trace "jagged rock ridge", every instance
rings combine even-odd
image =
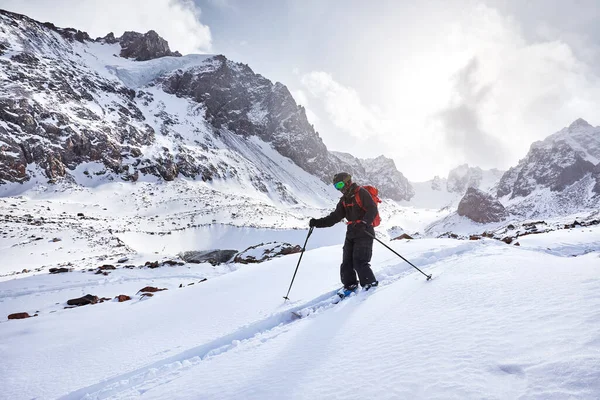
[[[525,197],[537,189],[544,188],[559,192],[579,181],[586,176],[592,176],[595,181],[594,192],[599,194],[600,176],[597,172],[600,165],[600,127],[595,128],[582,119],[578,119],[569,126],[542,141],[533,143],[525,158],[520,161],[518,165],[507,171],[500,181],[497,193],[499,197],[510,196],[510,198]]]
[[[114,39],[114,34],[111,33],[103,39],[109,43],[116,41],[121,45],[122,49],[120,53],[121,57],[134,59],[138,61],[145,61],[167,56],[172,56],[181,57],[180,52],[171,52],[167,41],[162,38],[153,29],[144,34],[129,31],[125,33],[119,39]]]
[[[182,56],[178,51],[172,52],[169,47],[168,42],[161,37],[153,29],[144,34],[130,31],[125,32],[121,37],[115,38],[114,33],[109,33],[103,38],[92,39],[88,33],[72,28],[64,28],[56,27],[53,23],[47,22],[42,24],[24,15],[19,14],[0,9],[0,13],[11,18],[13,21],[21,21],[30,25],[40,25],[48,29],[57,33],[64,38],[70,41],[87,42],[101,42],[109,44],[119,43],[122,48],[120,55],[121,57],[132,58],[138,61],[144,61],[167,56]],[[0,54],[3,49],[0,45]]]
[[[467,164],[463,164],[450,171],[447,180],[447,191],[453,193],[465,193],[467,189],[471,187],[478,188],[483,178],[483,172],[481,168],[477,167],[471,167]]]
[[[284,180],[286,173],[276,170],[274,159],[268,160],[269,168],[252,161],[247,157],[268,154],[252,138],[259,138],[301,168],[328,183],[336,172],[355,168],[329,152],[319,136],[308,122],[303,108],[297,105],[286,87],[256,74],[246,65],[235,63],[222,56],[195,58],[189,56],[173,59],[167,43],[152,31],[144,35],[128,32],[118,39],[112,34],[92,41],[85,32],[42,24],[22,15],[0,11],[0,41],[2,54],[0,58],[0,182],[25,182],[31,178],[38,166],[50,181],[82,175],[134,180],[148,173],[170,181],[181,175],[205,180],[220,179],[239,179],[241,174],[247,175],[255,189],[294,202]],[[143,80],[155,82],[141,87],[129,87],[118,77],[140,73],[140,69],[116,58],[100,60],[100,46],[121,43],[121,56],[146,61]],[[393,197],[404,191],[404,181],[394,188],[393,181],[381,195]],[[187,100],[183,109],[174,96]],[[90,62],[88,54],[95,54],[97,59]]]
[[[569,126],[543,140],[532,144],[528,153],[517,165],[506,172],[500,181],[497,190],[497,196],[507,202],[507,208],[512,214],[530,217],[540,217],[569,214],[584,209],[594,208],[600,206],[600,127],[594,127],[582,119],[578,119]]]

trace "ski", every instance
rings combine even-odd
[[[312,314],[325,310],[334,306],[349,298],[352,298],[363,294],[375,292],[374,287],[367,291],[357,289],[353,291],[347,291],[342,287],[336,291],[328,298],[319,302],[291,311],[292,317],[295,320],[304,318]]]

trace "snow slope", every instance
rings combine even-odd
[[[202,283],[177,289],[173,286],[176,270],[154,269],[154,285],[171,282],[170,290],[156,293],[154,297],[122,303],[112,302],[74,309],[40,312],[40,316],[24,320],[0,322],[0,382],[5,398],[124,399],[259,399],[374,398],[459,398],[463,399],[550,398],[594,399],[600,397],[600,280],[598,276],[600,249],[596,247],[580,257],[582,247],[600,241],[600,228],[587,228],[563,239],[562,249],[551,254],[540,249],[544,245],[550,248],[556,239],[548,234],[536,235],[536,243],[524,243],[520,249],[491,239],[473,242],[447,239],[426,239],[391,243],[392,247],[435,278],[430,282],[381,246],[376,247],[372,266],[382,285],[372,292],[361,293],[334,306],[327,300],[338,285],[338,268],[342,246],[323,247],[306,252],[290,295],[292,302],[283,301],[298,255],[285,256],[259,265],[245,266]],[[36,311],[40,305],[72,294],[74,278],[83,273],[38,276],[1,282],[0,312]],[[113,296],[126,289],[132,272],[116,271],[103,281],[89,283],[76,289],[81,294],[92,291],[99,295]],[[292,317],[291,311],[311,310],[308,316],[299,320]],[[53,290],[53,298],[44,300],[43,288]],[[144,276],[138,276],[134,287],[143,287]]]

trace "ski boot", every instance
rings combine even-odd
[[[378,281],[374,281],[374,282],[367,284],[363,287],[363,290],[366,291],[371,290],[369,289],[375,288],[377,287],[379,283]]]
[[[337,293],[340,298],[341,299],[345,298],[358,291],[358,287],[357,283],[352,285],[346,286],[340,289]]]

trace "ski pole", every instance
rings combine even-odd
[[[308,240],[312,233],[314,229],[314,227],[310,227],[309,231],[307,236],[297,265],[289,288],[287,293],[284,297],[284,299],[289,300],[289,296],[288,298],[290,292],[296,275],[306,247]]]
[[[429,275],[426,274],[421,270],[401,255],[395,251],[376,237],[369,232],[365,231],[368,235],[377,241],[395,254],[414,268],[418,270],[420,272],[427,277],[427,281],[431,280],[432,276],[431,274]]]

